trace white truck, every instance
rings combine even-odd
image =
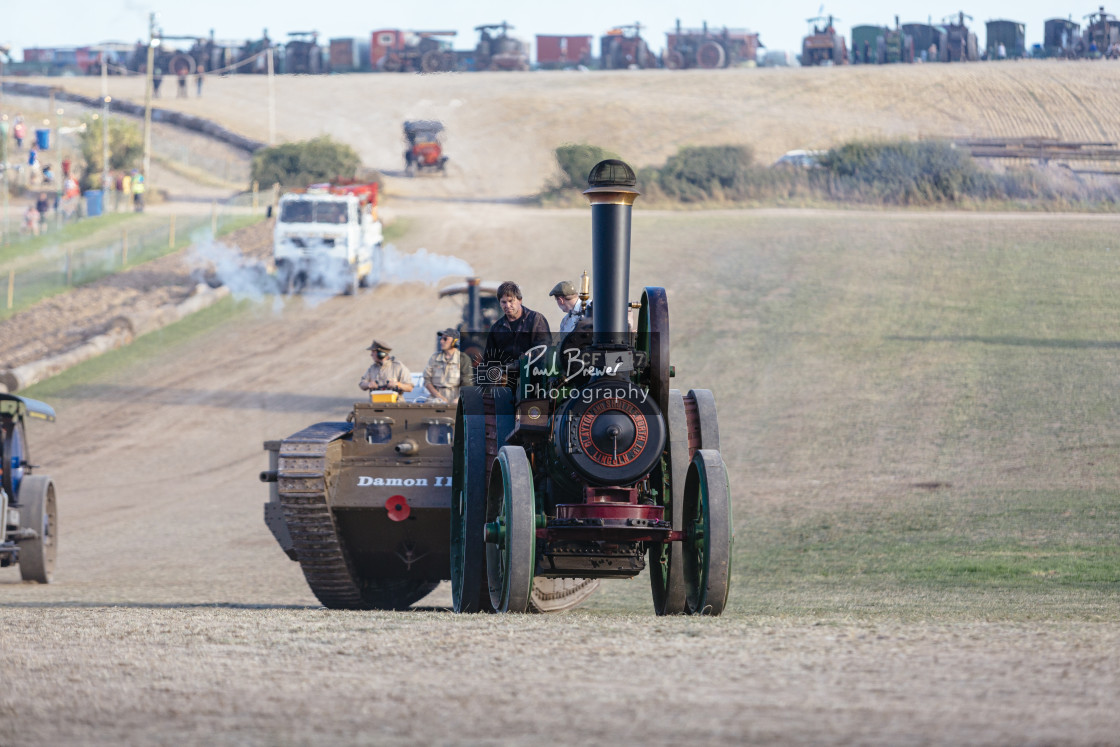
[[[383,236],[382,225],[377,216],[377,183],[356,183],[352,184],[317,184],[280,196],[274,232],[273,264],[280,289],[286,293],[297,293],[308,287],[319,287],[329,292],[353,294],[360,288],[376,282],[380,269]]]

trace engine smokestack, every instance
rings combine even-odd
[[[481,304],[479,290],[480,278],[476,277],[467,277],[468,305],[468,312],[467,331],[473,333],[482,332],[482,323]]]
[[[588,198],[592,211],[592,293],[594,334],[593,342],[596,347],[626,347],[628,343],[628,326],[630,249],[632,205],[640,193],[635,189],[636,177],[632,169],[623,161],[611,159],[598,163],[591,171],[588,178],[588,188],[583,194]]]

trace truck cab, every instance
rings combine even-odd
[[[279,287],[286,293],[301,292],[306,286],[322,288],[329,292],[352,294],[377,279],[383,238],[382,227],[376,213],[377,183],[340,185],[318,184],[280,196],[275,226],[273,259]]]

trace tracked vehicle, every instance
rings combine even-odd
[[[311,591],[324,606],[334,609],[404,609],[426,596],[441,580],[450,580],[454,405],[426,401],[420,375],[413,374],[414,390],[403,397],[394,392],[371,391],[369,400],[356,403],[344,422],[318,422],[283,439],[265,442],[270,467],[259,478],[270,485],[270,498],[264,507],[265,522],[286,555],[300,565]],[[596,579],[540,579],[529,606],[536,612],[560,611],[579,604],[598,587]],[[492,285],[472,278],[462,287],[452,286],[440,295],[468,295],[462,326],[466,329],[477,328],[483,317],[476,313],[492,299]]]
[[[58,528],[55,487],[49,476],[30,474],[34,468],[30,463],[24,420],[29,417],[54,422],[55,414],[51,407],[39,401],[0,392],[0,567],[19,566],[21,577],[26,582],[51,583],[57,552],[57,536]]]

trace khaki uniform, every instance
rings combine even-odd
[[[385,389],[396,386],[400,382],[411,383],[411,374],[405,365],[390,355],[382,362],[372,364],[361,380],[367,383],[370,389]]]
[[[459,350],[453,349],[450,356],[441,351],[436,352],[430,357],[424,372],[424,382],[433,386],[443,399],[449,402],[453,402],[458,398],[460,386],[469,385],[469,362]],[[468,371],[464,375],[464,368]]]

